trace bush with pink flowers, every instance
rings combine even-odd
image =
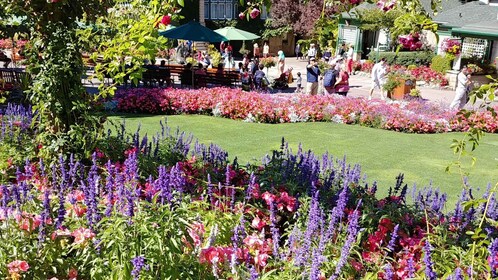
[[[123,112],[144,113],[189,114],[205,114],[246,121],[268,123],[309,122],[326,121],[367,126],[403,132],[416,133],[435,133],[455,131],[467,131],[471,125],[482,127],[488,132],[493,133],[498,132],[498,118],[493,116],[490,112],[473,112],[468,118],[456,115],[455,111],[447,110],[429,102],[419,101],[389,103],[382,101],[371,102],[361,98],[345,98],[332,95],[309,95],[277,94],[271,95],[252,92],[248,93],[239,89],[219,88],[205,88],[196,90],[176,89],[140,89],[120,90],[115,97],[118,109]]]

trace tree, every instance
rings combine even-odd
[[[40,132],[37,139],[42,147],[40,156],[53,157],[59,153],[74,153],[89,156],[102,130],[102,120],[92,109],[91,102],[94,97],[87,94],[80,80],[84,70],[81,52],[85,44],[94,43],[104,62],[98,66],[98,76],[102,78],[104,72],[113,75],[119,82],[125,76],[124,59],[131,56],[131,62],[136,63],[135,72],[127,72],[135,78],[139,77],[140,73],[137,69],[143,62],[143,57],[152,57],[157,46],[154,42],[165,42],[158,39],[151,38],[158,35],[154,28],[161,19],[160,13],[173,6],[174,1],[142,0],[131,1],[138,7],[133,17],[118,12],[127,7],[121,0],[49,0],[6,0],[3,9],[5,16],[25,16],[31,29],[30,42],[27,52],[28,70],[33,78],[33,84],[28,92],[29,98],[38,117],[35,125]],[[84,21],[91,24],[104,23],[115,31],[98,35],[83,31],[78,25],[76,21]]]

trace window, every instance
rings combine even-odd
[[[232,19],[237,17],[237,7],[236,0],[205,0],[205,19]]]

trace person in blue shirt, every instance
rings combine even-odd
[[[318,82],[320,74],[321,74],[316,60],[313,56],[310,60],[309,64],[307,66],[307,79],[306,92],[307,94],[316,95],[318,92]]]

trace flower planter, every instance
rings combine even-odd
[[[415,81],[413,80],[408,80],[400,79],[401,84],[395,88],[394,89],[393,91],[388,93],[388,96],[390,99],[401,100],[404,98],[405,94],[409,93],[411,89],[415,88]]]

